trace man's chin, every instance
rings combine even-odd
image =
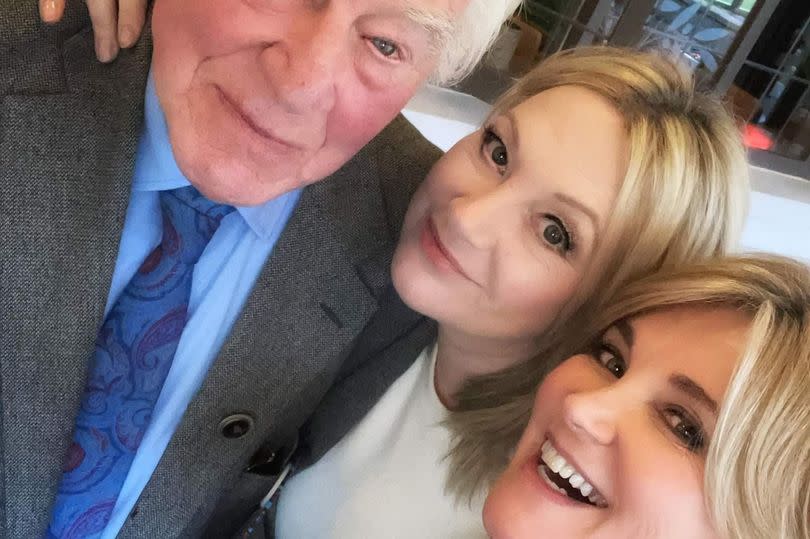
[[[282,174],[268,174],[256,173],[256,170],[273,170],[269,164],[255,164],[252,168],[239,163],[211,163],[201,166],[184,166],[183,160],[177,159],[181,170],[190,183],[209,199],[221,203],[236,206],[254,206],[263,204],[288,192],[304,186],[308,183],[293,171]]]
[[[269,179],[267,183],[260,181],[230,181],[226,182],[203,180],[205,181],[195,181],[189,178],[190,182],[204,195],[209,199],[217,202],[234,206],[257,206],[265,203],[297,188],[302,186],[301,182],[293,179],[281,179],[275,182]]]

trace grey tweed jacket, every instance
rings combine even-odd
[[[410,195],[440,153],[400,116],[342,169],[324,181],[307,188],[207,378],[190,405],[155,472],[119,535],[126,538],[225,537],[237,530],[267,490],[305,422],[299,450],[303,462],[314,459],[334,444],[371,406],[433,336],[431,324],[402,305],[391,286],[387,269]],[[138,46],[107,66],[95,62],[87,14],[79,2],[70,2],[64,23],[49,29],[37,23],[36,2],[0,0],[0,323],[0,538],[41,538],[46,529],[114,267],[128,200],[136,146],[143,116],[143,96],[152,46],[148,33]],[[225,438],[220,422],[236,414],[247,415],[249,428],[240,438]]]

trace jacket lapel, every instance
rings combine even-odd
[[[208,515],[223,491],[245,466],[247,459],[265,443],[282,445],[308,417],[332,381],[346,352],[377,308],[375,283],[388,272],[387,262],[393,245],[372,161],[361,154],[332,177],[307,188],[251,294],[229,338],[188,410],[138,503],[137,516],[130,517],[120,537],[171,537],[183,534],[196,514]],[[255,425],[242,439],[225,439],[217,427],[222,419],[237,412],[250,415]],[[170,519],[165,515],[170,506],[173,513]]]
[[[357,341],[351,355],[344,363],[334,385],[320,402],[302,432],[296,463],[297,467],[304,468],[314,463],[343,438],[372,408],[391,386],[413,363],[425,347],[436,340],[436,323],[410,309],[402,303],[393,288],[389,286],[381,307]]]
[[[11,255],[2,260],[0,306],[3,330],[0,339],[0,382],[2,386],[2,458],[4,474],[5,532],[11,537],[42,536],[50,518],[50,508],[60,477],[97,332],[102,317],[124,221],[140,125],[150,43],[148,39],[111,66],[98,65],[93,56],[92,35],[88,29],[67,40],[63,47],[64,71],[54,77],[63,76],[61,92],[55,94],[50,84],[45,87],[46,95],[4,95],[1,120],[0,173],[3,179],[2,248]]]

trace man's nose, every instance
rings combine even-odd
[[[349,30],[337,17],[332,15],[329,8],[298,16],[283,38],[268,45],[263,54],[263,65],[279,104],[292,114],[302,114],[330,111],[334,104],[339,75],[351,66],[353,60],[348,45],[347,34]]]
[[[450,202],[448,214],[449,224],[453,233],[476,248],[485,249],[493,247],[497,241],[500,232],[513,224],[518,210],[499,193],[494,190],[486,190],[486,191],[458,196]]]

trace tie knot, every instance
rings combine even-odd
[[[206,198],[195,187],[189,186],[181,188],[160,192],[160,203],[162,208],[164,220],[163,242],[169,246],[174,244],[172,238],[176,237],[181,240],[180,244],[187,253],[185,257],[188,261],[196,259],[213,236],[225,216],[235,209],[231,206],[213,202]]]
[[[213,220],[218,224],[226,215],[232,212],[235,208],[232,206],[211,201],[203,195],[193,186],[184,187],[162,192],[162,198],[166,195],[170,196],[201,214]]]

